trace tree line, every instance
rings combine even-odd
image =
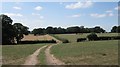
[[[33,29],[32,34],[36,35],[49,34],[68,34],[77,33],[75,34],[82,33],[89,33],[93,32],[98,33],[105,33],[106,31],[102,28],[99,26],[97,26],[93,28],[84,28],[84,26],[80,26],[79,28],[79,26],[69,27],[65,29],[66,28],[57,27],[59,28],[55,27],[49,27],[51,26],[47,27],[45,30],[45,28],[41,28]]]
[[[32,30],[34,31],[31,31],[32,34],[37,35],[52,34],[68,34],[77,33],[75,34],[82,33],[106,33],[106,30],[105,30],[99,26],[96,26],[92,28],[84,28],[84,26],[79,26],[81,27],[77,26],[69,27],[65,29],[66,28],[57,27],[59,28],[55,27],[52,27],[50,26],[46,28],[36,28]],[[120,26],[113,26],[110,33],[120,33]]]
[[[30,32],[28,27],[23,25],[20,23],[16,23],[12,24],[13,22],[13,20],[9,17],[7,15],[1,14],[0,17],[0,23],[2,23],[2,42],[3,46],[5,44],[11,44],[15,43],[15,40],[18,44],[24,36],[25,35],[27,35],[31,33],[32,34],[37,35],[52,34],[68,34],[77,33],[75,34],[82,33],[105,33],[106,31],[102,28],[99,26],[98,26],[91,28],[86,28],[83,26],[79,26],[81,27],[77,26],[69,27],[65,29],[66,28],[56,27],[52,27],[50,26],[46,28],[36,28],[31,31]],[[120,33],[120,26],[113,26],[111,30],[112,33]]]

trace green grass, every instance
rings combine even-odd
[[[7,65],[5,64],[9,65],[7,64],[15,64],[16,65],[23,64],[27,56],[28,56],[38,49],[39,48],[43,46],[44,45],[46,44],[33,44],[31,45],[3,45],[2,48],[2,58],[3,64]]]
[[[67,64],[78,64],[83,65],[81,64],[86,65],[84,64],[93,65],[107,65],[107,64],[111,65],[118,64],[118,40],[111,40],[107,41],[96,41],[82,42],[76,43],[78,42],[74,43],[63,44],[57,45],[52,47],[51,52],[53,54],[58,58]]]
[[[45,53],[45,49],[49,46],[46,47],[41,50],[39,56],[38,54],[38,58],[39,62],[38,65],[46,65],[46,60],[45,56],[46,58]]]
[[[83,34],[57,34],[53,36],[55,36],[69,40],[71,42],[76,42],[77,40],[77,38],[87,38],[85,37],[91,33],[85,33]],[[118,33],[97,33],[98,36],[118,36]]]

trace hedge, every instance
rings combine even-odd
[[[94,41],[107,40],[120,40],[120,36],[99,36],[101,37],[97,37],[97,39],[91,39]],[[77,42],[80,42],[87,41],[87,38],[77,38]]]
[[[42,40],[30,41],[20,41],[19,44],[31,44],[44,43],[56,43],[56,41],[52,39],[53,40]]]
[[[85,38],[77,38],[77,42],[80,42],[88,40]]]

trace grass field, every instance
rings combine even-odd
[[[39,62],[38,65],[46,65],[46,61],[45,54],[45,49],[49,46],[45,47],[46,48],[42,49],[38,57]]]
[[[113,65],[118,64],[118,43],[117,39],[116,41],[114,40],[110,40],[112,41],[96,41],[84,42],[74,43],[62,44],[54,46],[51,50],[51,53],[55,55],[58,58],[67,64],[77,64],[81,65],[80,64],[84,65],[88,64],[86,65],[108,65],[106,64]]]
[[[84,38],[91,33],[85,33],[83,34],[57,34],[53,36],[57,36],[61,38],[67,39],[71,42],[76,42],[77,40],[77,38]],[[118,34],[116,33],[97,33],[98,36],[118,36]]]
[[[28,56],[38,49],[39,48],[43,46],[44,45],[46,44],[40,44],[28,45],[24,44],[26,45],[6,45],[2,46],[2,60],[3,64],[15,64],[16,65],[23,64],[27,56]]]

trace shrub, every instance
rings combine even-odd
[[[31,44],[44,43],[56,43],[56,41],[52,39],[53,40],[41,40],[29,41],[20,41],[19,44]]]
[[[100,40],[111,40],[112,38],[113,37],[106,36],[102,36],[97,38]]]
[[[79,38],[78,37],[77,42],[81,42],[87,40],[86,38]]]
[[[120,40],[120,36],[114,36],[110,38],[114,39],[112,40]]]
[[[88,40],[92,41],[93,40],[98,40],[98,36],[94,33],[92,33],[87,36]]]

